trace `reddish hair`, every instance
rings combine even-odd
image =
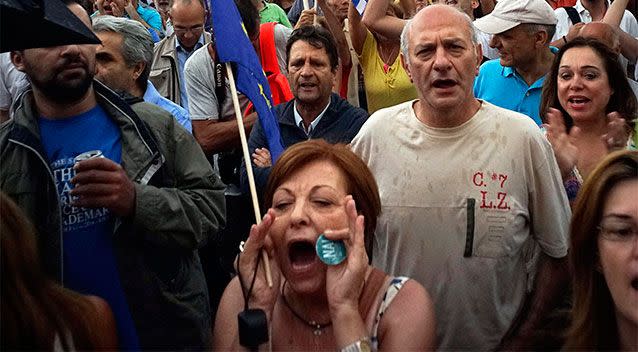
[[[346,178],[346,190],[355,200],[358,212],[365,217],[365,246],[369,257],[371,258],[372,240],[378,217],[381,210],[381,204],[377,185],[373,175],[365,163],[344,144],[331,144],[321,139],[315,139],[293,145],[286,150],[277,161],[272,169],[265,192],[264,203],[267,208],[271,206],[274,192],[281,184],[301,169],[312,162],[321,161],[327,161],[338,168]]]

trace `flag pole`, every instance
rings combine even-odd
[[[241,142],[242,149],[245,162],[251,196],[257,224],[261,223],[261,216],[253,172],[251,160],[249,153],[243,120],[234,77],[230,63],[226,61],[225,65],[230,85],[232,99]],[[273,286],[271,269],[266,251],[262,248],[261,253],[264,264],[266,279],[269,287]]]
[[[314,0],[313,8],[315,11],[315,13],[313,17],[313,25],[316,26],[317,26],[318,21],[317,16],[317,14],[318,0]]]

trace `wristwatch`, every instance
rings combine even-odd
[[[372,347],[370,341],[368,337],[359,340],[341,349],[339,352],[370,352],[372,351]]]

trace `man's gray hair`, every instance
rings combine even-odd
[[[533,35],[533,34],[541,31],[545,31],[546,32],[548,37],[545,44],[549,44],[551,42],[554,35],[556,31],[556,25],[537,24],[533,24],[529,23],[528,24],[524,24],[528,33],[528,34]]]
[[[400,41],[400,47],[402,55],[406,65],[409,65],[409,38],[413,22],[413,18],[408,20],[403,29],[401,34]],[[472,20],[467,14],[457,8],[453,8],[458,11],[458,13],[462,15],[469,27],[470,31],[470,37],[473,44],[478,44],[477,32]]]
[[[406,65],[409,65],[409,35],[411,30],[412,22],[413,24],[413,20],[412,18],[408,20],[403,29],[400,38],[400,49],[403,56],[403,60],[404,60]]]
[[[152,64],[154,43],[148,30],[139,22],[127,18],[105,15],[103,16],[97,16],[93,21],[93,28],[94,32],[111,32],[120,34],[123,38],[121,52],[126,64],[130,67],[142,62],[146,65],[137,80],[141,87],[146,87],[146,82],[149,76]]]

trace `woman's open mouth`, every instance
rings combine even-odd
[[[315,247],[313,243],[307,240],[303,240],[290,243],[288,248],[288,252],[289,260],[293,269],[297,270],[306,268],[314,264],[318,259],[315,251]]]

